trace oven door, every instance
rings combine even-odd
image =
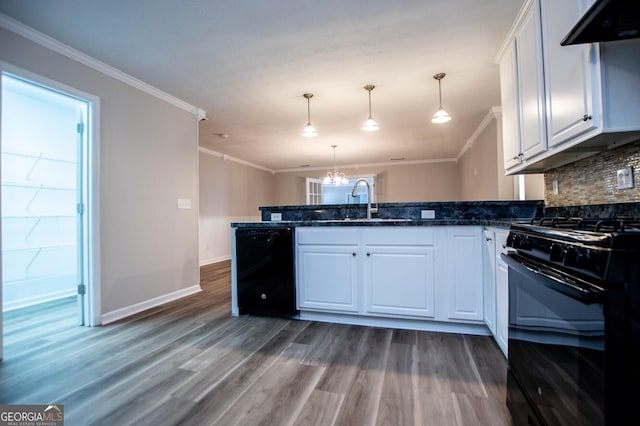
[[[515,251],[502,255],[509,267],[509,309],[508,360],[510,373],[513,377],[508,384],[508,404],[514,418],[528,418],[520,410],[528,410],[536,414],[540,423],[551,425],[603,425],[605,421],[605,319],[603,311],[603,291],[578,278],[566,275],[563,272],[519,255]]]

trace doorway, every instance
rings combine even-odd
[[[25,318],[34,317],[40,306],[46,309],[60,307],[57,312],[67,312],[64,322],[74,325],[93,325],[89,315],[87,295],[91,290],[89,276],[88,229],[89,161],[92,102],[77,95],[12,73],[2,72],[1,188],[2,246],[2,312],[13,321],[3,323],[3,330],[22,317],[17,313],[26,312]]]

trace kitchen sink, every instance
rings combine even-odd
[[[349,218],[345,218],[343,219],[339,219],[317,220],[313,220],[316,222],[322,222],[326,223],[331,222],[374,222],[409,222],[414,219],[400,218],[359,218],[355,219]]]

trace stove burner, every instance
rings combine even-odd
[[[615,218],[592,218],[570,217],[556,217],[532,218],[530,224],[540,226],[544,226],[559,229],[564,229],[597,232],[611,232],[640,231],[640,218],[619,216]]]

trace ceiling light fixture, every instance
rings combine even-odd
[[[317,132],[315,128],[311,125],[310,116],[310,100],[313,96],[313,94],[311,93],[306,93],[302,95],[307,99],[308,107],[308,121],[306,126],[303,130],[302,132],[302,136],[307,137],[313,137],[317,136]]]
[[[438,81],[439,89],[439,109],[433,116],[431,122],[438,124],[449,122],[451,120],[451,116],[444,110],[442,105],[441,86],[441,80],[445,77],[446,73],[437,73],[432,77]]]
[[[373,85],[367,85],[363,88],[368,91],[369,103],[369,115],[367,120],[363,123],[362,128],[363,131],[375,131],[379,129],[379,127],[376,121],[372,118],[371,109],[371,91],[376,87]]]
[[[323,184],[344,185],[348,184],[348,180],[345,176],[345,174],[338,171],[336,165],[335,154],[335,150],[337,146],[334,144],[330,146],[333,148],[334,164],[334,168],[333,172],[329,171],[326,176],[323,180]]]

